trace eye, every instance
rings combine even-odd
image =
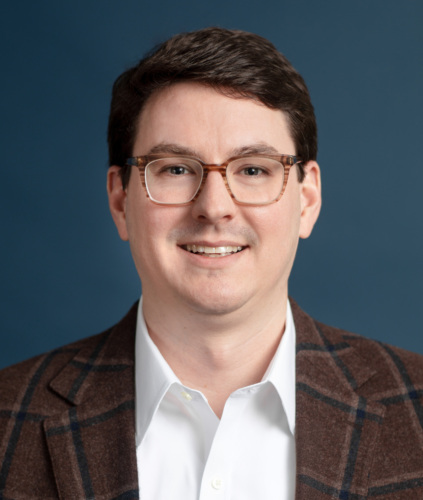
[[[165,164],[159,164],[159,163],[155,165],[156,175],[164,176],[181,177],[188,175],[192,175],[196,173],[194,169],[190,166],[186,164],[182,163],[170,163],[166,162]]]
[[[267,173],[265,169],[261,167],[253,165],[249,165],[247,166],[243,166],[242,170],[241,168],[241,173],[246,176],[255,176],[266,175]]]
[[[167,172],[172,175],[179,176],[185,175],[193,172],[188,167],[184,165],[172,165],[162,169],[166,172]]]

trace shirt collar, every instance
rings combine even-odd
[[[136,439],[137,445],[141,442],[160,403],[166,393],[173,383],[181,383],[161,354],[159,350],[149,336],[142,309],[142,305],[143,301],[141,296],[138,307],[136,333],[135,352],[135,377],[136,399]]]
[[[181,384],[179,380],[161,354],[159,350],[149,336],[142,309],[142,296],[138,307],[136,333],[135,352],[136,419],[136,444],[140,444],[164,396],[173,384]],[[290,431],[294,436],[295,430],[295,341],[296,333],[290,304],[287,300],[287,308],[285,330],[277,350],[261,382],[269,382],[273,384],[280,398],[286,414]]]
[[[292,434],[295,435],[296,394],[295,356],[296,352],[296,331],[290,304],[288,299],[287,304],[285,330],[277,350],[262,380],[272,382],[280,398],[287,417],[289,427]]]

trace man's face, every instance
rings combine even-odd
[[[269,307],[286,298],[288,278],[292,267],[299,237],[308,236],[318,215],[320,204],[320,183],[318,165],[311,161],[307,168],[309,172],[303,184],[298,183],[295,167],[291,171],[285,193],[278,202],[265,206],[244,206],[236,204],[227,191],[222,176],[217,172],[210,172],[201,193],[195,202],[187,206],[160,206],[147,199],[137,170],[134,166],[126,192],[122,191],[117,167],[110,167],[108,184],[111,210],[122,239],[129,239],[132,254],[142,282],[144,301],[151,304],[155,301],[168,308],[182,307],[208,314],[224,314],[239,310]],[[161,91],[150,98],[141,114],[132,156],[179,151],[194,156],[209,164],[219,164],[241,152],[264,152],[276,154],[297,154],[284,115],[280,110],[273,110],[251,99],[236,99],[225,96],[208,87],[192,83],[180,83]],[[242,247],[241,251],[224,256],[193,253],[186,248],[192,245],[207,247]]]

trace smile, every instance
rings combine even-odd
[[[214,247],[199,245],[195,245],[182,245],[182,248],[189,252],[197,254],[204,255],[208,257],[218,257],[227,256],[242,251],[244,247],[240,246],[222,246]]]

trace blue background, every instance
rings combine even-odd
[[[139,296],[140,286],[127,244],[120,241],[108,212],[105,184],[107,162],[106,127],[111,87],[115,78],[154,45],[176,33],[216,25],[256,32],[270,39],[306,78],[316,110],[320,139],[319,162],[322,167],[324,204],[320,219],[310,240],[302,241],[290,283],[290,292],[309,313],[322,321],[423,353],[422,306],[423,265],[422,206],[423,172],[421,154],[423,135],[423,4],[420,0],[312,1],[216,1],[191,0],[144,2],[139,0],[111,1],[76,0],[68,1],[4,2],[0,12],[1,62],[1,246],[1,321],[0,367],[99,331],[116,322]]]

